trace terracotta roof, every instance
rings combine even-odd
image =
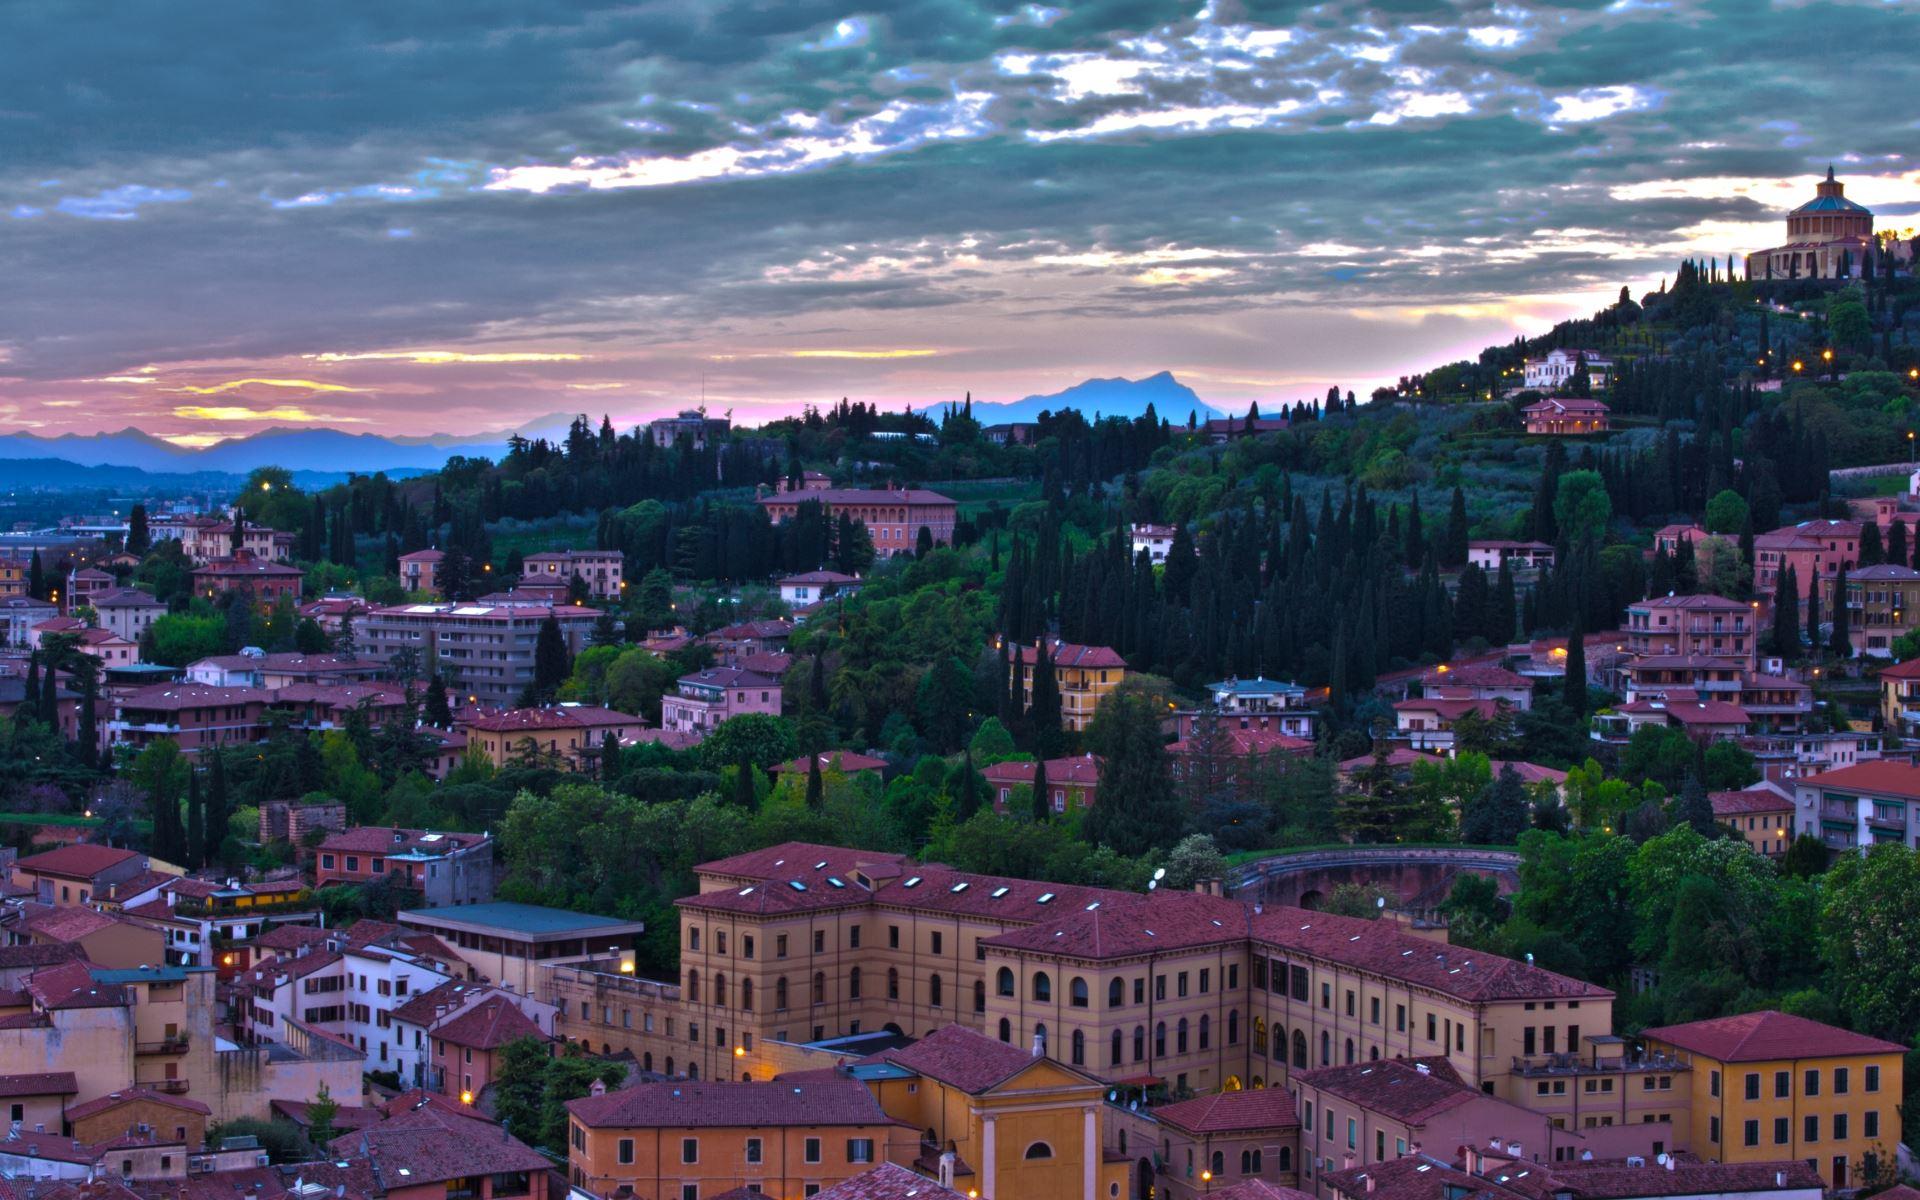
[[[1095,786],[1098,782],[1101,760],[1090,754],[1046,760],[1047,781],[1051,785],[1065,783],[1077,786]],[[1031,784],[1036,776],[1036,764],[1032,761],[1007,761],[994,764],[983,769],[980,774],[991,784]]]
[[[1443,665],[1422,676],[1422,685],[1466,687],[1519,688],[1531,689],[1532,681],[1502,667],[1492,664],[1473,664],[1457,667]]]
[[[1164,1125],[1170,1125],[1191,1134],[1221,1133],[1297,1127],[1299,1123],[1292,1096],[1285,1088],[1275,1087],[1219,1093],[1152,1109],[1151,1116]]]
[[[938,505],[954,505],[955,501],[936,492],[922,489],[881,489],[825,488],[778,493],[760,498],[758,502],[763,505],[817,501],[829,506],[836,504],[856,505],[865,504],[898,504],[910,506]]]
[[[39,1008],[48,1010],[99,1007],[115,1007],[125,1005],[129,999],[126,989],[118,985],[98,983],[93,976],[93,965],[82,960],[36,970],[29,978],[26,987]]]
[[[1414,1127],[1446,1111],[1479,1097],[1482,1093],[1465,1083],[1444,1056],[1415,1059],[1394,1058],[1311,1070],[1298,1074],[1298,1083],[1339,1096],[1365,1108]]]
[[[1826,1185],[1819,1173],[1801,1160],[1735,1163],[1704,1162],[1686,1154],[1672,1155],[1671,1170],[1654,1161],[1635,1167],[1622,1160],[1555,1163],[1547,1167],[1554,1181],[1582,1200],[1636,1200],[1647,1197],[1713,1195],[1786,1190],[1822,1190]]]
[[[7,946],[0,946],[0,970],[43,967],[84,960],[85,951],[77,944],[66,942],[52,942]]]
[[[188,683],[161,683],[135,689],[124,696],[118,703],[118,708],[134,710],[171,710],[229,705],[266,704],[275,697],[271,690],[241,686],[222,686]]]
[[[1893,1054],[1905,1054],[1905,1046],[1771,1009],[1727,1017],[1645,1029],[1642,1038],[1660,1041],[1720,1062],[1768,1062],[1803,1058]]]
[[[1314,742],[1269,729],[1243,728],[1222,723],[1221,734],[1225,744],[1225,752],[1237,758],[1278,753],[1282,754],[1303,755],[1315,750]],[[1201,752],[1199,743],[1193,736],[1170,744],[1167,748],[1168,754],[1183,755]]]
[[[1422,697],[1398,701],[1392,706],[1396,712],[1430,712],[1451,723],[1471,711],[1489,719],[1495,716],[1502,701],[1494,699],[1451,699]]]
[[[701,874],[725,875],[749,879],[787,878],[802,870],[848,876],[862,863],[896,870],[911,870],[917,865],[912,856],[803,842],[788,842],[700,864],[695,870]]]
[[[428,1107],[392,1117],[382,1124],[342,1135],[328,1144],[329,1153],[349,1162],[349,1172],[357,1165],[374,1170],[385,1185],[379,1190],[434,1183],[477,1175],[546,1171],[553,1164],[513,1136],[479,1121],[443,1115]],[[306,1173],[326,1164],[305,1164],[302,1169]]]
[[[1261,1179],[1255,1178],[1244,1180],[1231,1186],[1208,1193],[1209,1200],[1314,1200],[1309,1193],[1273,1184]]]
[[[816,570],[783,577],[778,581],[777,586],[783,587],[833,584],[842,585],[859,582],[858,577],[829,570]]]
[[[890,764],[884,759],[849,751],[829,751],[817,754],[822,770],[837,770],[848,774],[872,770],[883,770]],[[777,774],[783,773],[804,774],[809,770],[808,759],[802,756],[770,768],[770,773]]]
[[[284,924],[265,931],[253,939],[251,944],[257,948],[277,950],[296,950],[303,946],[314,946],[324,944],[329,936],[327,931],[316,927],[296,924]]]
[[[1655,597],[1641,600],[1628,605],[1629,610],[1646,609],[1716,611],[1749,611],[1749,604],[1706,593]],[[1652,630],[1646,632],[1659,633],[1664,631]]]
[[[1800,787],[1827,788],[1896,795],[1920,800],[1920,766],[1889,760],[1877,760],[1804,777],[1799,780]]]
[[[449,981],[423,992],[414,993],[406,1002],[392,1009],[391,1020],[425,1027],[439,1017],[446,1015],[437,1011],[443,1005],[450,1008],[469,998],[477,992],[483,993],[491,990],[490,985],[458,981]]]
[[[735,667],[715,667],[681,676],[677,682],[684,685],[720,688],[767,688],[781,686],[778,678]]]
[[[493,1049],[527,1037],[545,1040],[547,1036],[533,1020],[527,1016],[505,996],[496,996],[482,1001],[433,1029],[433,1036],[459,1046],[480,1049]]]
[[[1551,397],[1524,407],[1522,411],[1529,414],[1564,413],[1606,414],[1610,411],[1607,405],[1597,400],[1569,397]]]
[[[76,879],[91,879],[102,872],[142,856],[132,851],[94,844],[74,844],[19,859],[15,864],[17,870],[39,874],[49,874]]]
[[[1246,940],[1250,908],[1242,902],[1193,892],[1156,892],[1146,896],[1122,895],[1096,900],[1025,928],[981,940],[982,944],[998,948],[1024,950],[1077,959],[1114,959]]]
[[[982,1094],[1018,1074],[1037,1061],[1028,1050],[999,1041],[984,1034],[959,1025],[947,1025],[936,1030],[908,1046],[881,1052],[867,1061],[885,1061],[974,1095]]]
[[[595,706],[583,705],[559,705],[551,707],[521,708],[479,713],[461,717],[458,724],[481,731],[509,733],[526,730],[564,729],[594,729],[611,726],[636,726],[643,723],[641,717]]]
[[[68,1121],[78,1120],[131,1103],[140,1102],[154,1104],[209,1116],[213,1113],[210,1107],[198,1101],[163,1093],[149,1087],[134,1086],[68,1108],[64,1115]]]
[[[1685,725],[1744,725],[1750,723],[1750,716],[1743,707],[1721,700],[1695,700],[1683,703],[1668,702],[1665,709],[1670,719]]]
[[[872,1170],[816,1193],[816,1200],[964,1200],[963,1193],[953,1190],[897,1164],[884,1163]]]
[[[19,927],[37,938],[67,942],[76,941],[104,929],[119,925],[136,925],[117,916],[87,907],[63,906],[34,906],[22,918]]]
[[[1127,665],[1124,657],[1110,647],[1082,645],[1053,640],[1048,647],[1049,658],[1055,668],[1113,668],[1124,669]],[[1009,647],[1011,660],[1023,664],[1037,662],[1038,650],[1021,644]]]
[[[1793,811],[1794,803],[1790,797],[1783,795],[1771,786],[1762,785],[1749,789],[1734,791],[1716,791],[1708,795],[1715,816],[1755,815]]]
[[[1916,658],[1882,668],[1879,673],[1879,678],[1912,679],[1920,679],[1920,658]]]
[[[407,853],[446,853],[481,844],[487,837],[483,834],[376,826],[359,826],[351,829],[329,835],[320,845],[320,850],[350,853],[383,854],[387,855]]]
[[[74,1073],[70,1071],[0,1075],[0,1097],[10,1097],[48,1095],[73,1095],[77,1093],[77,1085]]]
[[[694,1082],[647,1083],[569,1101],[566,1106],[574,1118],[589,1128],[676,1128],[888,1125],[893,1123],[864,1083],[850,1079],[806,1083]]]

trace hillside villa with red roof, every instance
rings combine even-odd
[[[845,515],[865,526],[877,556],[883,558],[916,552],[921,531],[926,530],[934,545],[950,545],[957,517],[957,502],[934,491],[906,488],[863,489],[827,487],[778,492],[760,497],[758,502],[776,527],[797,515],[801,504],[817,503],[830,518]]]
[[[1899,1140],[1904,1046],[1776,1011],[1765,1011],[1644,1030],[1646,1047],[1688,1064],[1691,1074],[1691,1148],[1698,1154],[1732,1164],[1794,1160],[1817,1163],[1830,1186],[1838,1190],[1861,1184],[1863,1160],[1871,1153],[1886,1162]]]
[[[1794,833],[1818,836],[1830,849],[1862,852],[1879,843],[1897,843],[1912,848],[1920,844],[1920,766],[1884,758],[1807,776],[1794,782]]]
[[[593,705],[565,703],[548,707],[524,707],[498,711],[470,710],[456,719],[455,729],[466,735],[469,746],[499,770],[522,758],[542,762],[570,771],[596,769],[609,734],[617,744],[632,743],[646,726],[641,717]]]
[[[1125,680],[1128,668],[1124,658],[1110,647],[1073,644],[1053,639],[1046,648],[1060,696],[1062,728],[1073,731],[1084,730],[1102,699]],[[1023,645],[1009,647],[1010,658],[1022,681],[1023,704],[1031,706],[1034,674],[1038,664],[1040,646],[1030,647]]]
[[[1716,821],[1731,827],[1759,854],[1776,858],[1783,856],[1795,837],[1795,804],[1791,791],[1783,786],[1764,781],[1741,790],[1711,792],[1709,798]]]
[[[1097,798],[1101,760],[1090,754],[1046,760],[1045,765],[1048,807],[1056,813],[1091,807]],[[981,773],[989,788],[996,811],[1009,811],[1014,789],[1021,786],[1033,787],[1038,774],[1038,763],[1030,760],[1000,762],[984,768]]]
[[[315,888],[382,880],[422,896],[428,906],[481,903],[492,899],[496,880],[495,846],[487,834],[410,829],[381,826],[360,826],[326,836],[315,853]]]
[[[1605,432],[1609,429],[1610,408],[1599,400],[1568,397],[1550,397],[1526,406],[1521,410],[1527,434],[1553,436],[1582,435]]]

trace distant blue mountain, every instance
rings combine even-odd
[[[454,454],[497,457],[504,451],[505,434],[463,439],[440,438],[403,441],[369,433],[349,433],[327,428],[271,428],[252,435],[224,440],[203,449],[183,448],[131,427],[114,432],[91,435],[66,434],[50,438],[24,432],[0,435],[0,460],[58,460],[87,467],[116,467],[163,473],[188,474],[203,472],[243,475],[259,466],[279,466],[292,471],[314,471],[332,474],[437,470]]]
[[[1190,411],[1203,418],[1228,415],[1204,402],[1193,389],[1178,381],[1171,372],[1164,371],[1136,380],[1121,378],[1091,379],[1051,394],[1029,396],[1014,402],[974,402],[973,417],[983,424],[1034,421],[1042,411],[1077,410],[1090,420],[1097,415],[1137,418],[1151,405],[1157,416],[1176,423],[1184,423]],[[936,408],[929,415],[939,416]]]

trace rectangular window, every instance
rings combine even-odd
[[[1760,1128],[1758,1120],[1745,1120],[1743,1127],[1743,1145],[1749,1147],[1758,1147],[1760,1139]]]
[[[1182,971],[1176,974],[1176,988],[1177,996],[1184,997],[1188,996],[1189,984],[1189,977],[1187,972]]]
[[[1210,993],[1211,970],[1207,968],[1202,968],[1199,973],[1199,993],[1204,995]]]
[[[1773,1127],[1773,1141],[1775,1145],[1787,1145],[1790,1140],[1790,1118],[1784,1117],[1774,1118]]]
[[[847,1160],[849,1164],[871,1164],[874,1160],[874,1141],[870,1139],[847,1139]]]
[[[861,944],[861,927],[856,925],[849,928],[849,948],[859,948]]]
[[[745,1152],[745,1161],[749,1164],[757,1165],[763,1163],[763,1144],[761,1138],[754,1137],[746,1139]]]
[[[889,947],[896,949],[900,946],[900,931],[898,925],[889,925]]]
[[[1760,1099],[1761,1087],[1760,1075],[1756,1072],[1749,1072],[1744,1076],[1745,1100],[1754,1101]]]
[[[1819,1118],[1817,1114],[1805,1116],[1803,1123],[1803,1141],[1810,1144],[1819,1142]]]
[[[1868,1110],[1863,1116],[1863,1135],[1869,1139],[1875,1139],[1879,1137],[1879,1114],[1877,1110]]]
[[[808,1164],[819,1164],[822,1160],[822,1140],[817,1137],[805,1138],[803,1154],[804,1162]]]
[[[1713,1097],[1719,1097],[1721,1093],[1721,1076],[1719,1070],[1713,1070],[1709,1072],[1709,1094]]]
[[[1880,1089],[1880,1067],[1876,1065],[1869,1065],[1864,1068],[1864,1082],[1865,1090],[1870,1093],[1877,1093]]]
[[[633,1138],[623,1138],[618,1140],[617,1149],[617,1161],[623,1165],[632,1165],[635,1161],[635,1143]]]
[[[1849,1135],[1849,1113],[1836,1113],[1832,1118],[1832,1139],[1836,1141],[1846,1141]]]
[[[940,955],[943,951],[943,936],[941,932],[937,931],[933,931],[930,935],[931,943],[931,952],[935,955]]]
[[[1805,1070],[1803,1081],[1803,1095],[1810,1098],[1820,1096],[1820,1071],[1816,1068]]]
[[[1775,1071],[1774,1078],[1774,1098],[1787,1098],[1791,1095],[1790,1071]]]
[[[1850,1088],[1850,1070],[1845,1067],[1836,1067],[1833,1073],[1833,1095],[1847,1095]]]
[[[681,1149],[681,1160],[683,1164],[697,1164],[699,1160],[697,1138],[683,1138]]]
[[[1397,1032],[1406,1032],[1407,1028],[1407,1010],[1405,1005],[1401,1004],[1396,1004],[1396,1010],[1395,1027]]]

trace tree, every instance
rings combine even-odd
[[[136,502],[131,509],[125,547],[128,553],[142,557],[146,555],[151,547],[151,541],[147,511],[144,504]]]
[[[315,1147],[324,1147],[336,1137],[334,1123],[339,1106],[332,1097],[326,1084],[322,1082],[315,1098],[308,1106],[309,1129],[308,1136]]]
[[[1712,838],[1719,836],[1721,831],[1714,817],[1711,803],[1704,785],[1697,775],[1689,775],[1684,784],[1674,812],[1676,822],[1686,824],[1703,837]]]
[[[1169,777],[1157,710],[1146,696],[1123,688],[1108,694],[1097,710],[1088,738],[1101,760],[1097,801],[1089,811],[1085,828],[1090,839],[1123,855],[1137,856],[1175,841],[1184,824],[1184,814]]]
[[[451,729],[452,716],[447,683],[437,671],[430,676],[426,686],[423,712],[426,723],[438,729]]]
[[[1827,871],[1832,857],[1831,852],[1819,836],[1811,833],[1800,833],[1791,843],[1781,859],[1780,866],[1782,874],[1795,878],[1810,879]]]
[[[1040,757],[1035,764],[1035,771],[1031,787],[1031,816],[1035,822],[1045,822],[1052,819],[1053,813],[1050,797],[1051,789],[1046,770],[1046,760]]]
[[[230,835],[231,809],[223,754],[216,750],[210,753],[209,784],[205,805],[202,851],[202,862],[208,864],[224,861],[223,846]]]
[[[1825,875],[1820,913],[1823,952],[1828,970],[1828,984],[1857,1029],[1874,1035],[1908,1040],[1920,1021],[1920,961],[1901,951],[1920,918],[1920,858],[1900,843],[1877,844],[1863,855],[1845,854]]]
[[[540,625],[534,652],[532,689],[537,703],[544,704],[551,700],[556,690],[566,679],[571,669],[571,659],[562,633],[556,619],[550,614]]]
[[[702,763],[714,771],[746,761],[765,771],[793,757],[800,751],[792,723],[785,718],[768,714],[748,713],[731,718],[719,724],[700,744],[698,751]]]
[[[1808,650],[1816,655],[1822,646],[1819,590],[1817,574],[1806,592],[1806,629]]]
[[[205,810],[198,772],[189,770],[189,777],[186,807],[187,811],[186,825],[178,861],[191,869],[201,866],[201,856],[206,838]]]
[[[1853,652],[1850,636],[1850,611],[1846,602],[1848,581],[1846,565],[1843,561],[1836,574],[1832,593],[1833,599],[1833,615],[1829,648],[1836,657],[1843,659],[1850,658]]]
[[[1739,493],[1730,489],[1726,489],[1719,492],[1708,501],[1705,511],[1706,526],[1709,532],[1721,534],[1738,534],[1749,518],[1748,503]]]
[[[972,719],[970,700],[973,688],[971,673],[957,656],[947,655],[937,660],[922,676],[916,692],[915,707],[919,732],[941,753],[949,753],[959,748],[966,738]]]
[[[1061,739],[1061,698],[1047,640],[1044,635],[1039,640],[1034,662],[1030,704],[1026,716],[1036,753],[1043,757],[1057,749]]]
[[[820,763],[821,753],[816,750],[808,753],[808,763],[805,800],[808,811],[819,812],[824,808],[824,788]]]
[[[130,771],[130,781],[146,795],[153,830],[150,847],[154,855],[168,861],[177,862],[184,857],[184,833],[181,824],[179,803],[190,771],[174,739],[160,739],[149,744],[134,761]]]
[[[1775,655],[1788,660],[1798,658],[1801,648],[1800,640],[1797,578],[1795,568],[1789,565],[1779,577],[1775,597],[1770,650]]]
[[[1460,834],[1464,842],[1480,845],[1512,845],[1529,826],[1531,814],[1525,788],[1511,762],[1503,765],[1501,773],[1467,804],[1461,815]]]
[[[1162,881],[1163,888],[1179,891],[1191,890],[1197,882],[1224,880],[1228,864],[1210,835],[1203,833],[1193,833],[1177,842],[1169,852],[1165,865],[1166,874]]]
[[[1013,758],[1017,752],[1013,737],[997,717],[989,716],[975,732],[968,745],[969,763],[987,766]]]
[[[1553,512],[1557,528],[1572,542],[1598,538],[1611,520],[1612,508],[1603,477],[1596,470],[1574,470],[1560,476],[1553,502]]]
[[[1575,621],[1569,633],[1563,687],[1563,700],[1576,721],[1584,721],[1587,714],[1587,696],[1588,674],[1586,662],[1584,621],[1576,607]]]
[[[1469,525],[1463,488],[1456,486],[1452,493],[1447,524],[1445,530],[1440,557],[1444,566],[1457,566],[1467,561],[1469,546]]]

